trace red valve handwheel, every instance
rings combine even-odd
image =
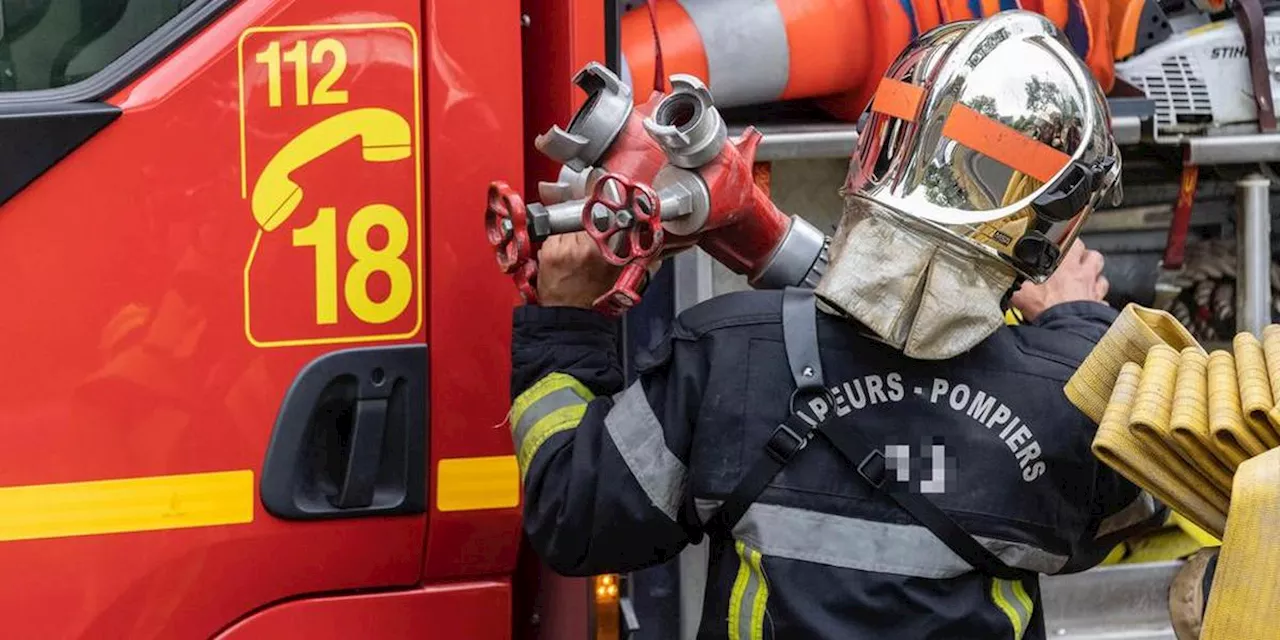
[[[535,305],[539,303],[537,293],[535,280],[538,272],[538,262],[531,260],[521,265],[511,276],[516,286],[526,303]]]
[[[623,268],[612,288],[593,302],[593,307],[597,312],[610,316],[615,317],[630,309],[640,302],[639,290],[646,278],[648,265],[652,258],[643,258],[632,262]]]
[[[527,210],[521,197],[506,182],[496,181],[489,185],[485,221],[486,236],[489,242],[495,249],[497,261],[504,274],[516,274],[524,264],[528,263],[535,252],[535,248],[528,233]]]
[[[582,211],[582,226],[598,246],[604,259],[613,265],[622,266],[654,256],[662,247],[664,241],[659,199],[651,187],[643,183],[635,183],[618,174],[608,173],[598,179]],[[608,210],[607,223],[603,229],[598,225],[594,215],[598,205]],[[616,234],[625,231],[625,241],[614,247],[611,241]],[[612,186],[621,197],[616,198],[608,191]],[[629,221],[620,220],[620,216],[630,217]]]

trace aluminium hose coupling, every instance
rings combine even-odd
[[[612,144],[625,125],[632,112],[633,100],[631,89],[603,65],[591,61],[574,78],[573,82],[587,94],[587,98],[565,130],[556,125],[535,139],[535,147],[546,156],[579,172],[596,164]]]
[[[663,149],[670,163],[678,168],[695,169],[708,163],[718,155],[728,139],[726,124],[714,105],[710,91],[699,79],[691,75],[677,74],[671,76],[672,92],[658,104],[652,115],[644,120],[644,127],[649,134]]]

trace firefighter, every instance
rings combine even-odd
[[[753,291],[720,296],[682,313],[664,339],[635,356],[639,379],[625,387],[617,351],[619,324],[588,309],[616,276],[584,236],[557,236],[541,249],[538,291],[543,305],[518,308],[513,320],[512,431],[525,490],[524,523],[533,546],[553,569],[568,576],[632,571],[667,561],[705,534],[710,540],[710,564],[699,638],[1043,639],[1038,575],[1078,571],[1098,564],[1119,539],[1164,515],[1151,498],[1098,462],[1089,452],[1095,426],[1066,401],[1062,386],[1116,317],[1103,298],[1102,257],[1074,239],[1089,212],[1117,192],[1120,167],[1103,96],[1086,68],[1051,22],[1016,10],[978,22],[948,24],[924,35],[887,70],[850,165],[844,214],[832,242],[830,265],[817,290]],[[1002,314],[1009,298],[1024,311],[1025,325],[1005,326]]]

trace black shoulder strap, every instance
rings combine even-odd
[[[783,293],[782,324],[785,351],[794,381],[798,391],[810,393],[820,393],[825,386],[817,337],[816,300],[811,289],[788,288]]]
[[[1030,572],[1010,567],[968,533],[939,507],[923,495],[909,492],[885,490],[886,468],[883,454],[867,442],[860,432],[847,425],[836,425],[821,432],[843,457],[854,465],[859,476],[874,488],[881,491],[911,515],[915,520],[928,529],[962,559],[983,573],[995,577],[1010,580],[1024,579]]]
[[[731,536],[732,528],[782,468],[807,446],[815,434],[817,425],[797,413],[798,402],[826,393],[816,337],[809,337],[804,333],[816,333],[816,307],[811,290],[788,288],[783,292],[782,309],[784,345],[796,388],[791,397],[789,415],[772,433],[764,448],[764,454],[759,457],[706,525],[707,530],[727,538]]]
[[[789,288],[784,291],[782,307],[784,342],[789,365],[797,390],[792,394],[789,417],[775,429],[765,447],[765,455],[759,457],[707,525],[708,530],[729,538],[734,526],[777,473],[820,433],[853,465],[860,477],[875,489],[883,492],[937,537],[962,559],[985,574],[1004,579],[1024,579],[1029,572],[1012,568],[978,542],[936,505],[921,494],[885,490],[886,467],[883,453],[868,443],[861,433],[849,427],[826,428],[825,412],[813,412],[812,420],[796,412],[799,403],[822,396],[828,408],[834,406],[825,388],[817,336],[815,299],[812,290]]]

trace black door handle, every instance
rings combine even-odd
[[[342,518],[424,512],[426,489],[426,345],[397,346],[353,349],[329,353],[309,363],[299,374],[282,403],[264,463],[260,487],[262,502],[269,512],[282,519]]]
[[[373,501],[376,480],[380,466],[385,429],[387,422],[387,400],[382,398],[356,400],[345,471],[337,494],[328,498],[336,508],[368,507]]]

